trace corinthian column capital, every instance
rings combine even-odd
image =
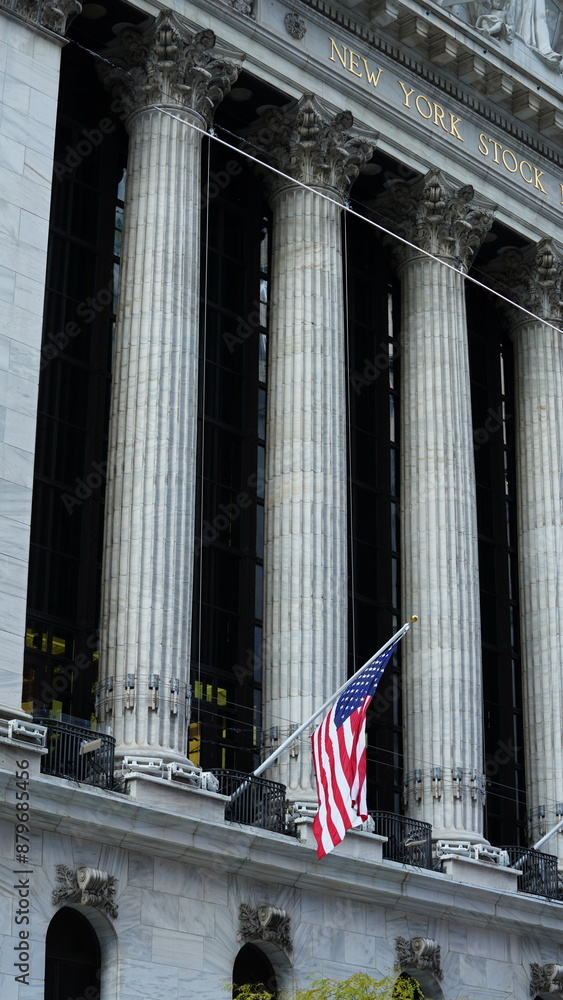
[[[68,18],[72,15],[80,14],[83,5],[77,0],[15,0],[15,4],[8,0],[0,0],[0,8],[6,8],[12,10],[31,21],[58,33],[65,34]]]
[[[108,62],[99,65],[100,78],[121,102],[127,118],[152,105],[174,106],[195,111],[205,120],[211,120],[217,106],[228,92],[239,74],[243,55],[233,50],[228,52],[217,45],[215,33],[208,29],[193,33],[181,17],[170,11],[163,11],[150,26],[125,27],[107,49]]]
[[[487,276],[492,288],[511,298],[516,306],[520,306],[535,314],[541,319],[557,324],[563,323],[563,248],[552,239],[546,239],[523,249],[510,248],[505,250],[500,258],[487,269]],[[500,306],[506,308],[509,323],[514,327],[531,319],[518,309],[501,302]]]
[[[462,270],[467,270],[475,253],[493,223],[493,206],[486,206],[475,199],[473,186],[467,185],[457,189],[438,169],[432,169],[422,178],[410,183],[400,182],[394,183],[375,205],[379,218],[392,220],[395,232],[425,252],[454,263]],[[417,256],[416,249],[401,244],[394,249],[398,266]]]
[[[335,112],[313,95],[306,95],[281,108],[271,107],[266,109],[259,120],[245,132],[248,150],[260,155],[266,164],[274,167],[298,181],[316,188],[329,189],[342,199],[346,198],[353,182],[375,147],[378,134],[354,126],[353,116],[350,111]],[[263,169],[262,172],[271,195],[288,186],[288,180]]]

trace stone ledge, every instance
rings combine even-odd
[[[349,830],[343,841],[334,848],[331,854],[340,855],[359,860],[374,862],[382,862],[382,847],[388,838],[380,835],[359,830]],[[306,816],[295,820],[295,825],[298,831],[298,843],[302,846],[316,850],[317,846],[312,830],[313,819]]]
[[[480,861],[455,855],[445,855],[441,858],[445,874],[454,881],[486,888],[504,891],[517,891],[517,883],[518,877],[521,873],[516,869],[501,867],[488,862]]]
[[[123,778],[128,791],[128,797],[138,804],[152,808],[170,809],[175,807],[184,812],[192,818],[205,819],[216,823],[224,822],[225,805],[228,801],[228,797],[192,786],[144,773],[130,773]]]

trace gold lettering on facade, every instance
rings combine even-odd
[[[341,56],[340,52],[337,45],[334,40],[330,37],[331,46],[331,50],[330,61],[335,62],[334,55],[335,51],[337,55],[345,70],[347,68],[346,59],[346,52],[348,51],[346,46],[343,46],[344,56]]]
[[[461,118],[455,116],[449,111],[450,123],[450,134],[454,136],[458,139],[463,142],[464,140],[458,130],[456,126],[461,123]]]
[[[415,104],[418,112],[423,118],[428,119],[432,118],[433,113],[432,106],[429,100],[423,95],[419,94],[416,98]],[[424,101],[428,108],[428,114],[425,114],[421,109],[419,103],[420,101]]]
[[[509,172],[514,173],[518,170],[518,161],[515,155],[508,149],[504,149],[502,155],[502,161],[505,167]],[[510,167],[506,160],[506,156],[511,157],[514,165]]]
[[[408,108],[410,107],[409,103],[409,99],[411,95],[415,92],[415,88],[412,88],[408,91],[403,83],[399,79],[399,83],[404,93],[405,97],[404,106]]]
[[[442,106],[435,102],[430,101],[430,99],[421,93],[416,96],[413,107],[410,102],[411,97],[415,92],[415,88],[408,89],[402,81],[397,80],[403,92],[404,98],[403,106],[411,110],[416,110],[420,116],[427,120],[431,120],[434,125],[438,127],[442,127],[446,132],[463,142],[464,140],[457,127],[462,121],[460,117],[456,117],[453,113],[446,111]],[[449,118],[449,129],[445,119],[447,114]]]
[[[356,71],[359,67],[360,60],[360,56],[356,53],[349,49],[349,61],[348,70],[356,76],[362,78],[362,73]]]
[[[361,61],[364,63],[367,81],[375,87],[377,86],[380,77],[382,72],[382,68],[377,68],[377,76],[373,71],[369,69],[367,61],[363,56]]]
[[[543,194],[548,194],[542,182],[545,172],[524,159],[519,159],[516,153],[484,133],[479,133],[477,150],[483,157],[491,157],[492,162],[512,174],[519,173],[524,183],[531,185]],[[410,111],[414,111],[424,119],[461,142],[465,141],[460,131],[463,126],[462,119],[422,93],[416,93],[416,88],[407,86],[403,81],[397,80],[402,90],[403,100],[402,106]],[[329,37],[331,47],[329,59],[334,63],[340,62],[343,69],[359,79],[365,79],[369,86],[377,87],[383,71],[380,67],[372,69],[366,58],[343,44],[338,44],[333,38]],[[563,183],[560,183],[561,205],[563,205]]]
[[[522,178],[526,183],[533,183],[533,169],[531,165],[528,161],[522,160],[519,165],[519,171]],[[530,176],[528,177],[524,176],[523,169],[524,166],[528,168],[530,172]]]
[[[540,170],[524,159],[519,160],[515,153],[482,132],[479,137],[478,152],[484,156],[488,156],[493,152],[492,162],[502,166],[510,173],[519,173],[526,184],[533,184],[535,188],[545,194],[549,193],[543,186],[541,179],[544,175],[544,171]]]
[[[434,102],[434,116],[433,123],[436,125],[440,124],[443,129],[447,132],[449,131],[447,127],[444,122],[444,118],[445,112],[441,106]]]
[[[366,59],[344,45],[342,45],[342,53],[333,38],[329,38],[331,45],[330,61],[336,62],[335,53],[343,68],[362,80],[364,76],[359,63],[363,63],[365,70],[365,74],[368,84],[372,84],[375,88],[379,81],[383,69],[378,67],[375,71],[370,68]]]
[[[540,171],[537,167],[534,167],[535,181],[534,187],[539,188],[545,195],[547,192],[543,187],[539,178],[544,175],[544,171]]]

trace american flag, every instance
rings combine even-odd
[[[313,832],[317,842],[317,854],[320,859],[344,839],[346,830],[359,825],[367,819],[365,726],[367,710],[385,668],[397,647],[395,643],[361,669],[359,676],[344,690],[327,716],[312,734],[312,746],[319,807],[313,823]]]

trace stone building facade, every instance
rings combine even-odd
[[[252,979],[288,991],[317,974],[341,979],[357,971],[415,977],[428,998],[562,997],[561,833],[533,848],[563,818],[562,647],[562,525],[563,9],[557,0],[446,4],[408,0],[141,0],[97,4],[66,0],[0,0],[1,137],[0,526],[0,745],[2,878],[8,905],[1,910],[0,995],[37,1000],[222,997],[225,983]],[[368,720],[369,822],[319,863],[310,837],[316,794],[308,738],[299,739],[259,783],[243,780],[411,615],[418,615],[380,685]]]

